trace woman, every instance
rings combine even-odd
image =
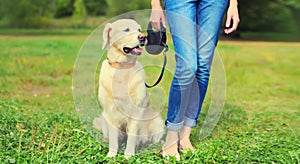
[[[179,161],[180,157],[178,152],[178,148],[185,150],[189,149],[193,151],[195,149],[190,141],[190,135],[192,128],[196,126],[206,92],[209,80],[211,63],[213,58],[214,51],[217,44],[219,32],[223,17],[227,8],[227,15],[225,33],[228,34],[236,30],[239,22],[238,5],[237,0],[164,0],[165,9],[167,21],[169,25],[174,45],[176,62],[176,68],[170,91],[166,124],[168,129],[165,144],[163,148],[163,156],[175,156]],[[160,21],[166,28],[166,23],[163,11],[159,0],[152,0],[151,4],[152,8],[150,21],[155,29],[160,29]]]

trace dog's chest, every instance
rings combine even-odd
[[[122,108],[125,110],[134,108],[133,107],[133,98],[132,98],[136,92],[144,94],[142,90],[141,92],[137,90],[138,86],[144,86],[144,77],[141,65],[137,63],[137,65],[129,69],[118,69],[112,68],[109,64],[104,62],[102,66],[100,75],[99,92],[99,99],[107,105],[114,105]]]
[[[111,69],[106,72],[105,73],[104,77],[101,78],[101,83],[107,91],[108,92],[111,94],[112,98],[120,98],[125,99],[123,98],[128,98],[130,90],[130,89],[132,86],[131,82],[133,77],[133,73],[128,71],[125,71],[121,69]]]

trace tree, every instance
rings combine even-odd
[[[278,0],[278,3],[287,7],[290,9],[293,19],[295,22],[297,27],[297,31],[300,33],[299,31],[300,27],[300,0]]]
[[[55,18],[59,18],[63,17],[72,16],[74,8],[73,3],[74,5],[74,0],[54,0],[55,2],[55,11],[54,16]]]
[[[88,15],[91,16],[97,16],[104,15],[106,14],[107,4],[105,0],[84,0],[84,1]]]
[[[83,0],[75,0],[74,5],[74,9],[73,13],[72,18],[77,21],[77,20],[81,21],[85,21],[87,16],[87,13],[84,2]]]
[[[50,25],[50,19],[52,16],[51,9],[51,5],[52,0],[42,0],[44,1],[36,0],[1,0],[0,10],[1,20],[1,24],[2,26],[13,27],[22,28],[20,27],[31,28],[37,28]]]
[[[278,1],[260,0],[239,0],[239,4],[241,23],[240,21],[239,29],[242,31],[266,32],[294,32],[296,29],[296,24],[291,11],[287,6],[281,5]]]
[[[125,13],[131,11],[142,9],[150,9],[150,1],[148,0],[121,0],[123,1],[117,0],[106,0],[106,2],[108,6],[107,14],[110,16],[116,16],[116,15]]]

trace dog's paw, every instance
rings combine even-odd
[[[109,151],[107,155],[105,156],[108,158],[114,157],[118,154],[115,152]]]
[[[134,155],[135,154],[124,154],[124,156],[127,160],[128,159]]]
[[[129,147],[127,147],[124,152],[124,156],[127,160],[128,159],[132,156],[135,155],[135,149],[133,149]]]

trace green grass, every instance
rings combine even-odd
[[[172,159],[166,159],[162,158],[159,151],[146,154],[139,154],[127,160],[120,155],[113,159],[104,159],[108,150],[106,146],[90,135],[88,131],[84,129],[74,109],[72,93],[72,74],[76,56],[88,33],[65,32],[63,36],[60,32],[43,35],[43,32],[32,32],[25,35],[18,35],[13,31],[0,36],[0,156],[0,162],[5,163],[131,163],[177,163]],[[300,43],[278,42],[253,42],[221,41],[218,48],[224,62],[227,81],[227,87],[226,104],[220,120],[217,126],[209,137],[199,142],[199,130],[208,108],[209,93],[200,117],[200,123],[192,134],[192,141],[197,149],[194,153],[181,153],[182,159],[179,163],[300,163],[300,155],[299,129],[300,121],[300,81],[299,77],[300,73],[299,65],[300,61]],[[168,87],[171,76],[166,76],[161,86]]]

